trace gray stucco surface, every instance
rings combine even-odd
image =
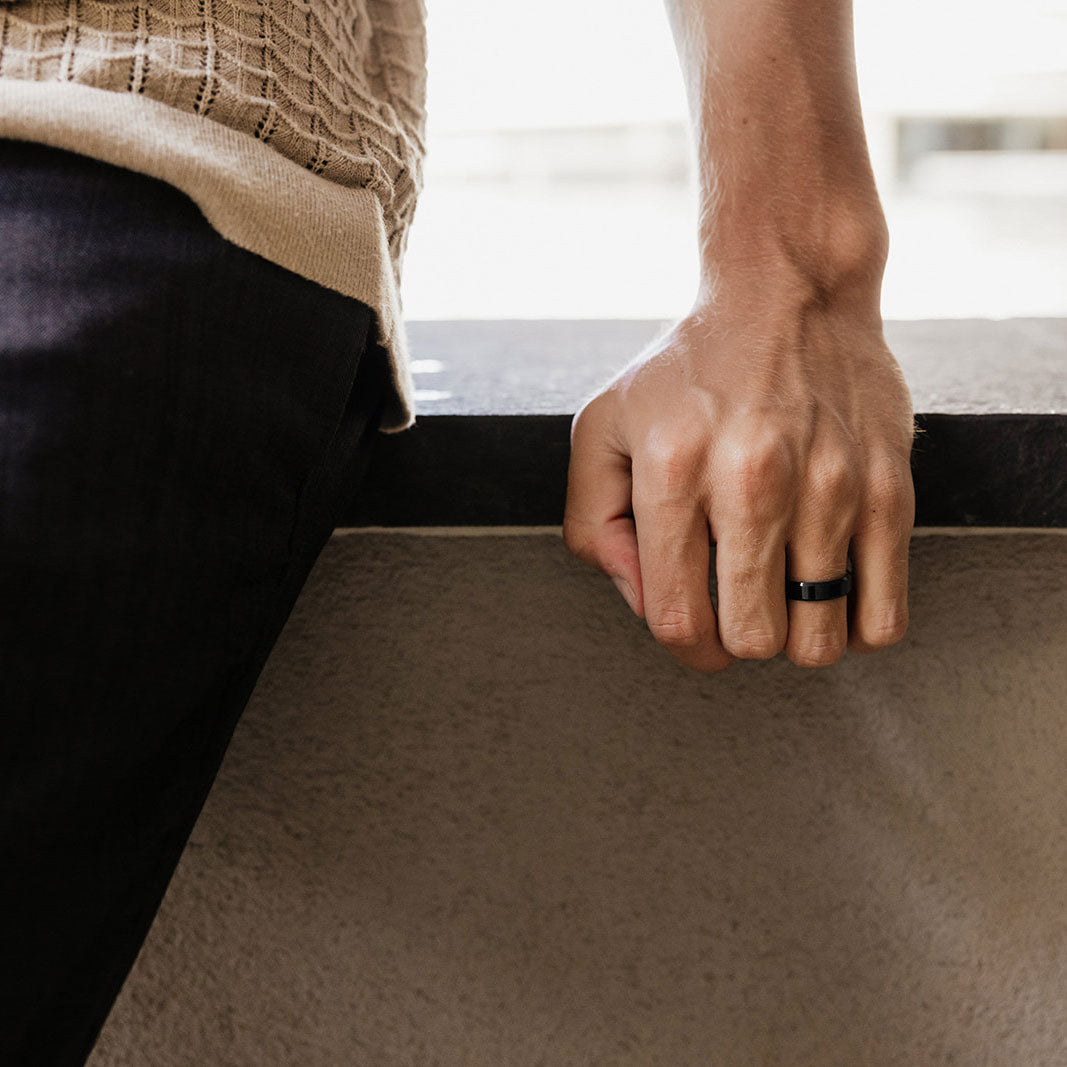
[[[739,662],[715,677],[691,674],[656,644],[606,579],[569,557],[557,535],[427,536],[367,531],[335,535],[321,557],[259,683],[152,932],[90,1063],[95,1067],[390,1065],[804,1065],[1062,1065],[1067,1033],[1067,536],[1034,534],[917,537],[912,541],[910,632],[899,646],[812,671],[785,659]]]

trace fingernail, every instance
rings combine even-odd
[[[611,579],[632,610],[637,614],[636,601],[636,596],[632,587],[625,579],[620,576],[616,576]]]

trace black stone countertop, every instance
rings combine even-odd
[[[576,408],[672,325],[659,320],[481,320],[438,322],[407,322],[416,386],[417,425],[399,434],[380,434],[366,477],[342,516],[339,526],[405,526],[558,525],[562,520],[571,419]],[[916,489],[916,526],[1067,527],[1067,319],[889,321],[884,332],[909,381],[918,423],[925,431],[917,440],[911,460]]]

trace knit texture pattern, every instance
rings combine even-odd
[[[395,283],[399,287],[407,238],[421,188],[425,143],[426,41],[424,0],[163,0],[108,2],[101,0],[0,0],[0,78],[36,81],[71,81],[118,93],[139,94],[250,135],[310,171],[340,185],[370,189],[382,204]]]

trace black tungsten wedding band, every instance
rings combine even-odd
[[[786,598],[791,600],[808,601],[821,601],[834,599],[846,596],[852,588],[852,572],[847,570],[843,577],[827,581],[810,581],[786,580]]]

